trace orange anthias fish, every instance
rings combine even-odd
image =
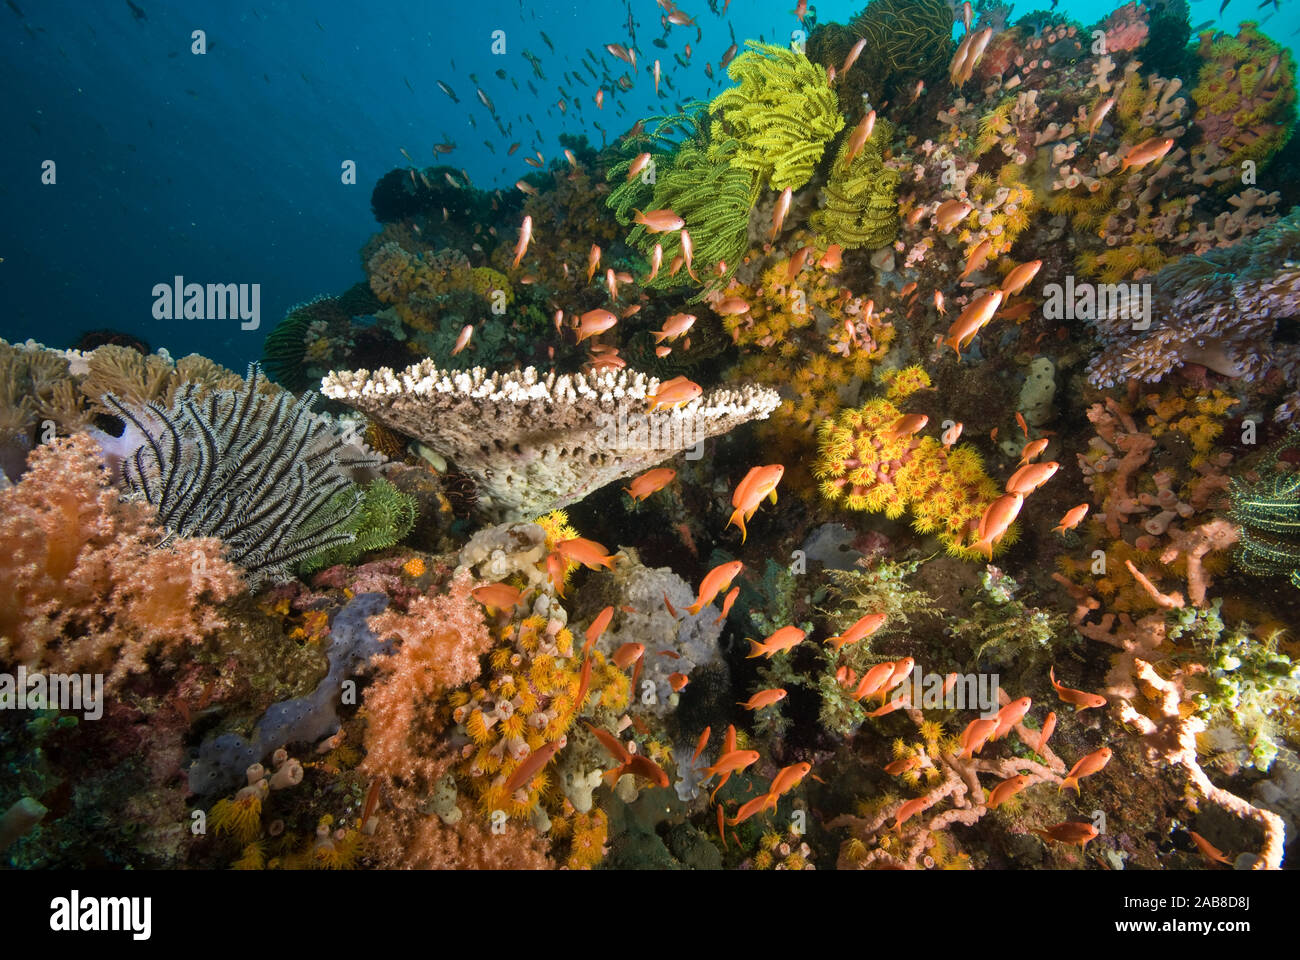
[[[686,222],[670,209],[662,209],[645,212],[634,209],[634,221],[638,224],[644,226],[647,232],[652,233],[680,231],[684,226]]]
[[[1034,829],[1030,831],[1046,841],[1079,845],[1082,850],[1089,841],[1100,834],[1091,823],[1070,821],[1066,821],[1044,829]]]
[[[689,765],[693,767],[709,741],[711,730],[711,726],[706,726],[698,739],[695,751],[691,758]]]
[[[732,504],[735,509],[729,519],[727,527],[737,524],[742,532],[742,544],[747,539],[746,522],[751,519],[764,498],[769,497],[774,505],[777,501],[776,488],[784,474],[784,467],[781,463],[751,468],[733,492]]]
[[[671,342],[684,335],[689,331],[697,319],[695,315],[678,313],[669,317],[665,322],[662,330],[652,331],[652,336],[656,344],[661,343],[666,340]]]
[[[548,577],[554,589],[560,597],[564,598],[563,590],[567,568],[567,562],[560,554],[553,552],[546,556],[546,566]]]
[[[1088,512],[1090,504],[1084,503],[1072,508],[1066,513],[1057,527],[1053,528],[1053,532],[1061,533],[1074,528],[1083,520]]]
[[[662,489],[674,480],[676,476],[676,470],[671,468],[655,468],[639,475],[631,481],[631,486],[622,488],[635,500],[643,501],[656,492]]]
[[[1201,853],[1207,860],[1231,866],[1233,862],[1226,855],[1198,833],[1189,829],[1188,832]]]
[[[643,644],[633,642],[629,642],[620,646],[611,658],[613,663],[621,670],[640,660],[644,654],[645,648]]]
[[[577,342],[580,343],[589,338],[605,332],[617,324],[618,318],[608,310],[600,309],[594,309],[583,314],[574,327],[578,334]]]
[[[662,263],[663,252],[661,244],[655,244],[652,252],[651,261],[651,271],[647,278],[646,283],[654,279],[657,275]]]
[[[1138,145],[1128,152],[1123,159],[1120,169],[1121,173],[1130,168],[1142,168],[1162,158],[1173,146],[1175,141],[1171,138],[1164,138],[1154,137]]]
[[[891,677],[894,671],[895,664],[891,662],[884,662],[873,667],[863,675],[852,695],[852,699],[860,701],[877,693]]]
[[[780,196],[774,209],[772,229],[769,235],[769,241],[774,242],[779,234],[784,223],[785,218],[790,208],[792,200],[792,188],[786,187]]]
[[[747,638],[751,644],[751,651],[745,659],[763,657],[770,659],[777,653],[789,650],[803,641],[806,635],[803,630],[793,626],[785,626],[775,631],[761,643],[751,638]]]
[[[885,438],[890,439],[896,439],[912,435],[923,429],[928,423],[928,415],[912,413],[901,416],[885,431]]]
[[[966,728],[961,735],[962,751],[960,755],[960,759],[969,759],[978,753],[996,730],[999,722],[996,717],[974,719]]]
[[[589,252],[588,258],[587,275],[587,281],[590,282],[600,262],[602,252],[600,247],[593,243]]]
[[[1027,465],[1045,450],[1050,441],[1048,437],[1044,437],[1027,442],[1021,452],[1020,466]]]
[[[870,711],[867,716],[873,718],[879,718],[911,705],[909,695],[906,693],[896,698],[885,703],[874,711]]]
[[[913,657],[907,656],[894,662],[890,677],[886,681],[881,691],[886,694],[904,682],[914,669],[915,663]]]
[[[472,324],[466,324],[463,328],[455,344],[452,353],[452,357],[463,351],[470,341],[474,328]]]
[[[583,656],[587,654],[601,635],[611,622],[615,611],[613,606],[607,606],[596,616],[585,632],[586,641],[583,648]]]
[[[893,829],[898,832],[904,823],[914,815],[928,807],[931,801],[928,797],[923,796],[905,802],[896,811]]]
[[[787,691],[781,687],[757,691],[747,702],[736,702],[745,709],[753,711],[765,708],[781,701],[787,696]]]
[[[958,279],[964,279],[971,274],[981,269],[985,264],[993,248],[991,240],[985,239],[978,244],[971,250],[965,267]]]
[[[850,50],[838,72],[841,77],[854,65],[865,47],[866,42],[866,38],[860,38]]]
[[[876,112],[874,109],[867,112],[852,132],[848,141],[848,148],[843,165],[846,169],[863,147],[872,134],[876,120]]]
[[[991,562],[994,544],[1002,537],[1015,519],[1023,505],[1024,498],[1022,494],[1014,493],[1004,495],[990,505],[982,516],[977,533],[977,540],[971,548],[985,552]]]
[[[902,759],[892,762],[884,767],[884,772],[892,776],[897,776],[916,768],[922,763],[922,756],[919,754],[913,754]]]
[[[697,615],[703,607],[711,603],[720,591],[728,588],[734,578],[743,568],[743,563],[738,560],[722,563],[709,571],[702,580],[696,602],[686,608],[693,615]]]
[[[971,342],[980,329],[991,320],[1002,300],[1003,294],[1000,290],[985,293],[974,299],[962,312],[950,327],[948,337],[941,342],[953,347],[960,359],[960,349]]]
[[[995,717],[999,722],[990,740],[997,740],[1007,735],[1026,715],[1032,704],[1031,697],[1022,697],[1007,704],[1000,709]]]
[[[559,739],[546,744],[531,753],[515,770],[505,784],[505,794],[508,796],[518,789],[529,784],[535,775],[540,772],[567,743],[567,739],[561,735]]]
[[[729,297],[721,300],[714,305],[714,311],[723,316],[736,315],[744,314],[750,310],[750,304],[741,298],[735,297]]]
[[[1034,748],[1035,752],[1041,756],[1045,756],[1043,751],[1051,735],[1054,731],[1057,720],[1057,714],[1053,711],[1047,715],[1044,721],[1037,744]]]
[[[715,775],[742,771],[759,760],[759,751],[747,750],[732,750],[721,755],[716,763],[701,772],[701,783]]]
[[[797,787],[809,773],[812,765],[807,762],[798,762],[781,769],[773,779],[767,795],[774,798],[779,798]]]
[[[625,773],[648,780],[661,788],[669,786],[669,779],[667,775],[653,760],[642,754],[633,754],[626,766]]]
[[[818,262],[818,267],[829,272],[837,271],[841,268],[842,260],[842,247],[838,244],[831,244]]]
[[[837,652],[845,646],[856,643],[873,635],[883,626],[887,619],[887,615],[883,613],[866,614],[840,635],[827,638],[825,642],[831,644]]]
[[[648,151],[637,156],[632,162],[629,168],[626,180],[630,181],[649,165],[652,156]]]
[[[1024,789],[1030,780],[1027,775],[1019,774],[1002,781],[990,792],[987,801],[988,809],[995,809],[1000,805],[1013,797]]]
[[[1074,766],[1058,788],[1058,792],[1072,786],[1076,793],[1080,792],[1078,780],[1098,772],[1106,766],[1112,757],[1112,750],[1108,747],[1103,747],[1080,759]]]
[[[733,587],[728,593],[724,599],[722,611],[719,617],[714,620],[714,625],[721,623],[725,620],[740,592],[740,587]]]
[[[1040,259],[1021,264],[1010,271],[1004,279],[1001,290],[1005,298],[1009,298],[1021,292],[1028,283],[1032,281],[1041,268],[1043,261]]]
[[[941,232],[947,233],[971,213],[973,207],[964,201],[954,200],[949,200],[940,205],[935,212],[936,222]]]
[[[702,395],[703,391],[702,387],[684,376],[679,376],[661,383],[655,393],[648,395],[651,413],[662,407],[672,408],[685,405]]]
[[[689,680],[688,675],[678,672],[668,675],[668,681],[670,686],[674,692],[680,692],[688,684]]]
[[[1019,468],[1008,480],[1006,487],[1007,493],[1019,493],[1025,496],[1033,492],[1049,480],[1059,468],[1060,464],[1054,461],[1042,463],[1031,463]]]
[[[515,254],[511,269],[518,267],[527,250],[532,234],[532,220],[531,216],[525,216],[521,224],[519,239],[515,248]]]
[[[518,588],[502,583],[495,583],[472,589],[470,594],[477,600],[487,606],[509,611],[518,605],[522,597],[522,591]]]
[[[1054,678],[1054,664],[1049,670],[1049,678],[1053,687],[1062,701],[1076,706],[1076,713],[1086,709],[1104,707],[1108,701],[1104,696],[1066,687],[1058,683]]]
[[[584,724],[620,766],[626,764],[632,756],[619,739],[611,733],[584,720]]]
[[[556,544],[556,551],[567,560],[581,564],[591,569],[603,566],[612,570],[616,559],[616,555],[606,555],[604,546],[594,541],[580,537],[562,541]]]
[[[744,822],[770,806],[775,808],[777,800],[766,793],[747,802],[739,808],[735,817],[725,820],[728,825],[734,826]]]

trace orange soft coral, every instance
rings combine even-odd
[[[130,674],[145,671],[150,654],[172,655],[187,643],[196,643],[226,624],[213,607],[243,589],[239,569],[221,558],[221,543],[214,539],[178,539],[159,549],[165,533],[150,522],[151,508],[141,503],[122,503],[100,460],[98,446],[87,435],[82,434],[45,444],[30,455],[28,471],[18,485],[0,493],[0,663],[59,672],[101,672],[112,689]]]
[[[474,582],[466,575],[453,581],[445,593],[420,597],[413,601],[407,613],[389,611],[370,619],[371,629],[381,638],[397,637],[400,642],[394,654],[374,660],[382,678],[367,690],[364,703],[369,720],[366,736],[367,755],[361,769],[372,776],[401,781],[420,790],[426,789],[443,773],[449,761],[434,750],[437,735],[443,727],[437,708],[444,693],[476,679],[480,670],[479,657],[489,651],[493,641],[484,624],[480,606],[469,594]]]

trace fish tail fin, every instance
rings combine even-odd
[[[664,331],[652,331],[651,333],[655,344],[661,343],[668,337],[668,333]]]
[[[1065,531],[1064,523],[1053,528],[1052,531],[1054,533],[1063,534]]]
[[[1074,788],[1076,794],[1080,793],[1077,777],[1067,776],[1062,782],[1058,789],[1058,794],[1068,787]]]
[[[746,657],[746,659],[750,659],[760,657],[765,655],[766,651],[759,642],[750,638],[746,638],[751,645],[751,651]]]
[[[739,527],[742,533],[742,545],[747,538],[746,517],[743,508],[739,507],[731,514],[726,528],[730,528],[733,524]]]
[[[701,601],[687,606],[685,609],[692,615],[698,615],[703,605]]]

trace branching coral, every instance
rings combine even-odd
[[[722,92],[710,104],[709,111],[715,118],[711,139],[719,144],[733,137],[740,145],[730,163],[758,175],[759,182],[776,190],[802,187],[810,178],[828,142],[843,128],[845,121],[839,111],[838,100],[823,71],[801,54],[782,47],[746,41],[747,49],[728,66],[728,76],[739,85]]]
[[[1105,613],[1095,625],[1083,622],[1090,610],[1100,605],[1081,588],[1069,587],[1079,604],[1073,621],[1083,636],[1116,648],[1104,693],[1110,700],[1117,719],[1140,736],[1150,762],[1181,767],[1186,774],[1192,802],[1200,796],[1236,816],[1257,824],[1264,833],[1257,864],[1267,869],[1279,869],[1283,858],[1285,827],[1280,817],[1213,783],[1199,762],[1197,736],[1206,729],[1205,719],[1197,713],[1194,673],[1196,664],[1185,668],[1171,658],[1175,652],[1165,645],[1168,632],[1165,610],[1134,621],[1128,614]],[[1173,608],[1182,608],[1180,601]]]
[[[243,589],[238,570],[221,558],[221,544],[215,539],[173,539],[167,547],[156,546],[165,533],[151,523],[151,510],[140,504],[120,503],[118,493],[100,464],[97,447],[85,434],[43,445],[31,454],[29,471],[20,483],[0,494],[0,663],[63,673],[103,672],[111,689],[133,674],[148,670],[151,656],[174,657],[187,645],[197,643],[226,623],[214,607]]]

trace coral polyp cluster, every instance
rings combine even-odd
[[[979,452],[965,443],[946,449],[940,441],[930,436],[918,437],[899,423],[907,418],[889,399],[877,398],[856,409],[845,410],[836,419],[823,422],[818,429],[819,456],[814,470],[824,499],[850,510],[884,513],[893,520],[911,511],[914,529],[923,534],[935,534],[953,556],[974,557],[972,535],[985,512],[1002,491],[985,472]],[[1009,547],[1014,535],[1003,538],[1000,548]]]

